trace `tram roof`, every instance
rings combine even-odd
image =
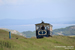
[[[52,26],[52,25],[48,23],[44,23],[43,21],[40,23],[34,25],[48,25]]]

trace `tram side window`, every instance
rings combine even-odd
[[[36,30],[40,30],[40,26],[36,26]]]
[[[46,26],[46,30],[49,30],[49,26]]]

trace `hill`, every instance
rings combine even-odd
[[[55,29],[53,31],[53,35],[63,35],[68,36],[75,35],[75,26],[69,26],[65,28]],[[23,36],[28,38],[35,37],[36,36],[36,32],[34,31],[25,31],[21,33],[15,30],[12,30],[4,28],[0,28],[1,29],[9,32],[10,30],[12,34],[15,34]]]
[[[7,31],[3,30],[0,29],[0,50],[67,50],[65,49],[70,50],[72,50],[70,49],[75,50],[75,37],[63,36],[56,36],[50,37],[46,37],[39,39],[34,38],[36,37],[28,38],[27,38],[13,34],[12,35],[11,39],[8,38],[9,34]]]
[[[65,36],[75,35],[75,25],[73,26],[71,26],[64,28],[57,29],[53,30],[53,35],[67,35]]]
[[[36,33],[35,31],[31,32],[33,31],[26,31],[22,32],[22,34],[23,35],[28,38],[35,37]]]
[[[2,30],[8,31],[9,32],[10,30],[12,34],[20,35],[23,36],[22,33],[19,32],[15,30],[12,30],[4,28],[0,28]]]
[[[53,35],[63,35],[68,36],[75,35],[75,26],[69,26],[65,28],[55,29],[53,31]],[[36,36],[36,32],[35,31],[31,32],[33,31],[25,31],[21,33],[23,34],[21,35],[23,35],[28,38],[35,37]]]

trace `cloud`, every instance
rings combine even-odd
[[[24,2],[24,0],[4,0],[3,2],[6,4],[16,5],[19,4],[23,4]]]
[[[3,2],[4,1],[0,0],[0,5],[4,4],[3,3]]]
[[[68,0],[67,1],[63,0],[0,0],[0,5],[7,4],[8,4],[12,5],[10,4],[15,5],[27,4],[31,4],[32,2],[32,4],[36,3],[34,4],[39,3],[54,3],[63,2],[67,2]]]
[[[9,26],[35,26],[35,24],[27,24],[25,25],[6,25]]]
[[[18,0],[6,0],[3,2],[10,4],[16,4]]]
[[[23,0],[0,0],[0,5],[9,4],[10,5],[14,5],[21,4],[25,1]]]
[[[64,28],[66,27],[75,25],[75,24],[51,24],[53,25],[53,29]]]
[[[29,24],[27,25],[18,25],[21,26],[34,26],[34,24]]]
[[[65,25],[66,26],[75,25],[75,24],[51,24],[57,26],[61,26]]]
[[[44,3],[45,1],[45,3],[51,1],[49,0],[0,0],[0,4],[2,5],[3,3],[6,4],[10,4],[14,5],[21,4],[25,4],[36,3],[42,3],[40,2]]]

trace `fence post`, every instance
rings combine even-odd
[[[11,32],[9,30],[9,39],[11,39]]]

